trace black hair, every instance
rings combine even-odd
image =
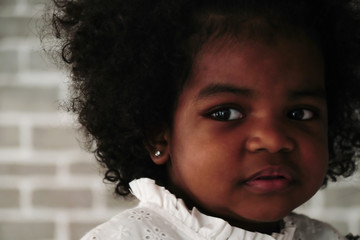
[[[299,0],[295,1],[281,0],[156,0],[152,1],[144,0],[53,0],[55,4],[51,18],[53,32],[56,38],[60,39],[60,56],[70,68],[72,80],[72,96],[68,104],[69,110],[76,113],[97,160],[106,168],[105,179],[116,184],[116,193],[120,195],[129,195],[129,182],[138,177],[149,177],[154,179],[160,184],[166,184],[166,168],[153,163],[145,146],[149,135],[158,133],[171,126],[174,109],[178,97],[191,70],[192,60],[203,44],[211,38],[229,35],[239,36],[244,28],[250,36],[259,34],[265,38],[273,32],[287,34],[303,32],[317,43],[324,55],[327,98],[329,117],[329,148],[330,154],[329,167],[324,184],[329,180],[335,181],[340,177],[350,176],[355,170],[360,144],[359,108],[360,104],[359,62],[360,58],[360,23],[359,6],[356,1],[342,0]],[[263,29],[260,24],[267,24]]]

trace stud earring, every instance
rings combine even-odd
[[[157,158],[158,157],[161,155],[161,152],[158,150],[156,150],[154,154]]]

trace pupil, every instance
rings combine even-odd
[[[224,119],[228,119],[230,115],[230,111],[226,110],[222,110],[217,112],[215,113],[217,114],[215,114],[217,118],[224,120]]]
[[[303,111],[299,110],[296,111],[295,110],[292,114],[292,117],[296,119],[301,119],[305,116],[304,115]]]

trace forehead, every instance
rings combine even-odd
[[[302,35],[297,38],[277,37],[273,41],[268,42],[257,40],[246,40],[238,41],[233,39],[225,38],[207,42],[198,53],[194,61],[191,75],[186,85],[187,87],[197,85],[213,83],[225,83],[230,82],[244,85],[255,85],[260,81],[264,85],[270,87],[279,84],[285,84],[293,88],[306,88],[306,86],[323,87],[324,83],[324,70],[322,53],[315,43]]]

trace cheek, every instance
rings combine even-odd
[[[328,167],[328,161],[329,157],[327,139],[326,134],[318,139],[306,142],[301,149],[301,153],[303,161],[304,167],[303,165],[304,172],[308,177],[314,181],[319,182],[321,185],[325,177]]]
[[[193,178],[193,181],[197,181],[200,175],[208,181],[219,179],[219,175],[224,180],[228,175],[229,171],[233,170],[236,163],[234,160],[239,158],[237,153],[240,151],[239,142],[232,136],[227,136],[230,134],[225,134],[223,130],[219,131],[205,127],[206,125],[194,127],[191,132],[178,130],[171,140],[171,148],[170,152],[173,170],[187,178]]]

